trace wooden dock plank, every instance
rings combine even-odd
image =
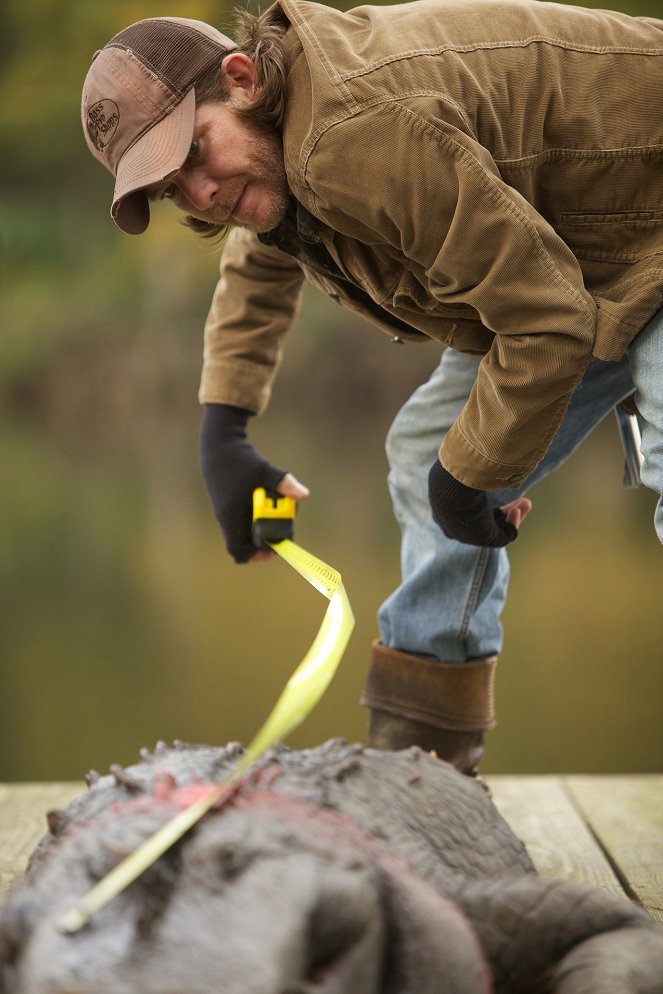
[[[531,776],[502,776],[487,777],[495,805],[514,831],[523,841],[540,875],[571,879],[600,887],[605,890],[623,895],[624,891],[620,882],[568,794],[563,777],[551,775]]]
[[[625,889],[659,922],[663,925],[663,775],[642,775],[638,777],[620,776],[591,777],[571,776],[567,778],[568,788],[595,835],[625,884]]]
[[[62,783],[0,784],[0,892],[8,889],[24,870],[29,856],[39,839],[47,829],[45,815],[49,809],[66,807],[74,797],[85,789],[83,783]]]

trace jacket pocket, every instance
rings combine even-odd
[[[663,230],[663,210],[636,210],[632,211],[592,212],[562,211],[555,229],[578,258],[601,262],[617,262],[632,263],[663,253],[661,245]]]

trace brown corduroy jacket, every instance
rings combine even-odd
[[[244,230],[233,230],[222,254],[221,275],[207,324],[200,400],[263,410],[304,277],[399,338],[428,336],[454,348],[484,355],[474,392],[440,448],[441,463],[464,484],[488,490],[521,483],[544,455],[591,356],[616,361],[663,300],[663,21],[528,0],[424,0],[391,7],[362,7],[346,13],[303,0],[283,0],[277,5],[289,18],[289,71],[284,132],[285,163],[290,189],[301,207],[309,242],[318,241],[338,271],[331,275]]]

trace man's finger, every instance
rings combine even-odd
[[[309,489],[298,481],[294,475],[290,473],[286,473],[284,477],[279,482],[276,487],[277,492],[283,496],[290,497],[294,499],[301,500],[306,499],[310,493]]]
[[[520,497],[499,508],[505,513],[507,522],[518,529],[522,522],[532,509],[532,503],[528,498]]]

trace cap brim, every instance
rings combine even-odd
[[[138,234],[146,230],[150,219],[149,202],[145,188],[164,181],[178,171],[184,163],[189,152],[193,135],[195,112],[195,93],[192,87],[170,113],[156,124],[128,149],[119,162],[111,214],[116,224],[127,233]]]

